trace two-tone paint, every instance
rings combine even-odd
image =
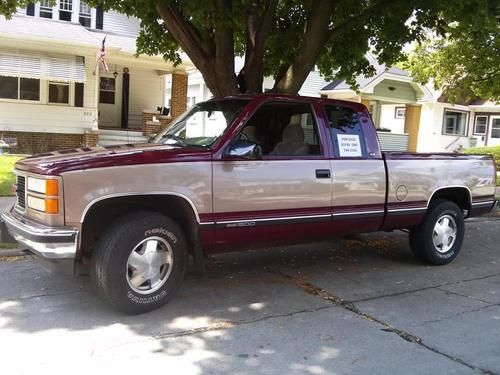
[[[81,233],[89,211],[98,204],[117,197],[174,196],[186,201],[193,212],[203,249],[208,252],[229,250],[288,242],[317,240],[337,235],[411,227],[421,222],[433,197],[446,189],[460,189],[466,197],[463,209],[470,215],[482,214],[492,209],[495,202],[495,171],[492,158],[484,156],[440,154],[382,153],[368,112],[362,104],[319,98],[295,97],[276,95],[259,95],[254,97],[242,96],[248,103],[236,119],[210,148],[205,149],[154,144],[111,147],[84,148],[76,150],[56,152],[25,159],[16,164],[16,173],[56,176],[62,179],[64,223],[60,229],[72,228],[80,239],[86,233]],[[262,103],[277,102],[301,102],[309,104],[315,117],[321,149],[321,155],[303,157],[264,157],[260,160],[233,160],[225,157],[225,151]],[[333,105],[352,108],[362,123],[366,157],[344,158],[336,153],[324,106]],[[27,213],[28,219],[47,225],[43,218],[32,217]],[[329,172],[318,175],[317,171]]]

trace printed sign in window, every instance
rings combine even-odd
[[[362,152],[361,148],[359,135],[337,134],[337,137],[340,157],[362,157]]]

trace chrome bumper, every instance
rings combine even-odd
[[[77,250],[78,236],[78,231],[66,228],[62,229],[45,226],[39,223],[34,222],[20,216],[13,211],[1,215],[2,219],[5,223],[9,233],[19,243],[24,246],[41,260],[43,265],[52,270],[69,274],[74,274],[74,262]]]

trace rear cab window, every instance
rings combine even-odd
[[[362,125],[357,112],[350,108],[336,105],[325,105],[325,111],[327,115],[328,122],[328,126],[334,146],[335,157],[340,158],[366,158],[367,156],[365,138]]]

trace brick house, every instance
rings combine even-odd
[[[157,132],[160,126],[185,111],[187,102],[187,70],[193,66],[187,58],[177,68],[159,56],[136,56],[135,42],[139,29],[139,20],[112,11],[104,12],[100,9],[91,8],[81,0],[58,0],[53,7],[48,1],[38,2],[18,11],[9,21],[0,15],[0,138],[17,139],[18,150],[24,152],[41,152],[67,148],[145,141],[149,134]],[[107,71],[98,65],[96,55],[105,36]],[[165,93],[167,89],[173,94],[169,116],[160,115],[156,108],[165,106]],[[166,87],[167,81],[172,87]]]

